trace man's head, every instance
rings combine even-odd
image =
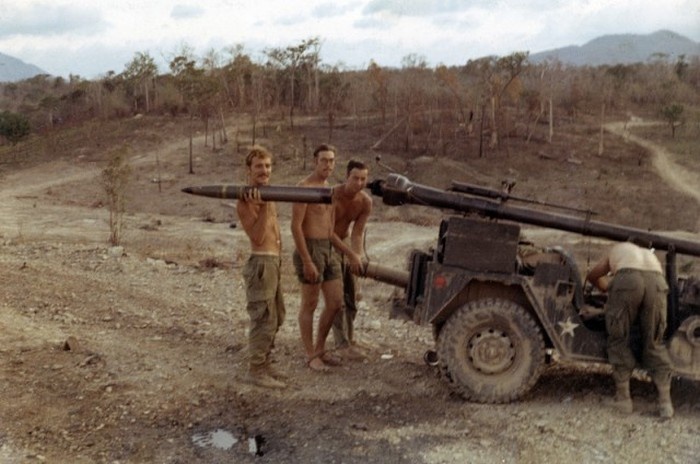
[[[315,161],[315,171],[318,176],[324,179],[328,179],[334,170],[336,149],[332,146],[327,144],[322,144],[316,148],[313,154]]]
[[[246,164],[248,171],[249,183],[256,186],[269,184],[272,165],[272,156],[265,148],[258,146],[254,146],[246,157]]]
[[[368,166],[363,162],[356,160],[350,160],[347,165],[346,174],[345,188],[348,193],[356,194],[365,188],[368,180]]]

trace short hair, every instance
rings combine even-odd
[[[321,144],[314,150],[313,155],[314,158],[317,158],[319,153],[325,151],[330,151],[336,154],[336,148],[333,146],[329,144]]]
[[[351,159],[347,164],[346,175],[347,176],[349,175],[352,170],[352,169],[369,170],[368,166],[363,162],[358,160]]]
[[[272,154],[268,150],[261,146],[256,146],[252,147],[250,151],[246,157],[246,167],[250,167],[254,158],[267,158],[272,159]]]

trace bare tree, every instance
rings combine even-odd
[[[466,101],[467,99],[466,91],[460,80],[456,71],[443,65],[439,65],[435,71],[435,76],[439,84],[446,88],[454,100],[457,107],[459,117],[460,125],[467,134],[471,134],[473,129],[472,126],[472,117],[473,113],[467,113]]]
[[[485,89],[485,98],[488,102],[489,107],[490,135],[489,146],[492,149],[497,147],[499,142],[499,120],[501,108],[501,101],[505,93],[509,92],[510,98],[518,98],[522,88],[519,81],[519,76],[526,69],[529,52],[515,52],[510,55],[503,57],[486,57],[467,64],[471,67],[475,67],[480,75]],[[482,114],[486,111],[482,107]]]
[[[228,87],[226,79],[226,73],[221,63],[221,59],[219,53],[212,49],[204,56],[203,62],[209,93],[205,111],[207,115],[215,114],[218,119],[213,125],[212,130],[212,150],[217,151],[216,138],[216,122],[218,122],[220,137],[220,143],[223,144],[227,142],[225,124],[224,107],[228,99],[227,94]],[[205,131],[205,147],[206,145],[207,135]],[[209,119],[205,123],[206,127]]]
[[[404,151],[409,151],[413,145],[414,137],[414,124],[416,124],[420,112],[425,101],[426,81],[425,77],[429,74],[425,57],[415,54],[410,54],[402,57],[402,70],[400,84],[401,84],[397,92],[397,115],[400,107],[403,114],[406,119],[406,123],[403,143]]]
[[[155,86],[155,79],[158,73],[158,69],[153,58],[146,52],[137,52],[131,62],[128,63],[123,74],[125,81],[130,84],[131,92],[133,96],[134,111],[138,111],[140,97],[144,97],[144,109],[147,114],[150,110],[150,97],[151,91]]]
[[[372,95],[375,105],[379,108],[381,115],[381,120],[382,128],[384,128],[386,124],[387,109],[389,102],[388,73],[384,70],[375,62],[371,60],[367,70],[368,77],[374,87]]]
[[[225,93],[231,108],[242,110],[247,108],[252,96],[250,90],[252,83],[252,75],[256,67],[246,53],[243,44],[237,44],[226,49],[229,56],[228,61],[224,64],[223,71],[224,71],[222,80]]]
[[[317,36],[309,39],[303,40],[300,44],[284,48],[277,48],[267,49],[265,53],[271,61],[281,67],[288,73],[289,83],[289,93],[288,97],[290,125],[293,130],[294,126],[294,111],[297,101],[296,83],[297,79],[297,70],[302,63],[310,58],[313,63],[317,62],[320,40]]]
[[[328,142],[332,142],[333,132],[335,124],[337,113],[342,110],[345,102],[349,94],[350,84],[344,81],[342,74],[337,66],[325,68],[320,81],[320,98],[322,108],[326,111],[329,129]]]
[[[169,64],[172,73],[175,78],[183,98],[184,103],[190,116],[189,145],[189,173],[194,174],[193,163],[193,141],[194,129],[192,123],[196,113],[205,122],[205,130],[208,130],[207,126],[208,122],[210,105],[212,96],[215,92],[216,87],[212,83],[212,79],[205,72],[203,68],[197,67],[195,59],[189,54],[189,50],[185,49],[182,54],[175,57]]]
[[[126,194],[128,182],[131,174],[131,168],[127,160],[128,149],[124,147],[111,154],[108,164],[102,172],[102,185],[105,191],[107,198],[109,213],[109,224],[110,232],[109,243],[115,246],[120,244],[124,225],[123,217],[126,207]]]

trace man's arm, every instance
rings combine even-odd
[[[260,195],[259,190],[253,189],[250,194],[247,194],[244,199],[237,202],[236,208],[239,219],[246,233],[254,246],[261,246],[263,245],[270,222],[270,217],[268,203],[260,200]]]
[[[609,284],[608,279],[604,278],[611,270],[607,254],[603,259],[594,266],[587,274],[586,279],[603,292],[607,291],[608,285]]]
[[[353,226],[350,238],[350,247],[345,243],[335,231],[335,228],[331,238],[331,242],[337,250],[348,258],[350,268],[353,273],[358,274],[362,268],[362,257],[364,256],[363,243],[363,237],[364,231],[371,209],[372,204],[370,196],[363,196],[363,202],[361,211],[357,218],[353,221]],[[334,208],[334,219],[337,212]]]
[[[368,196],[363,196],[363,203],[361,212],[354,222],[350,237],[350,243],[353,251],[360,256],[364,256],[364,250],[363,243],[365,228],[372,210],[372,199]]]
[[[303,229],[303,224],[306,214],[308,205],[304,203],[293,203],[292,207],[291,230],[296,249],[302,261],[304,269],[304,277],[310,282],[316,282],[319,276],[318,270],[313,262],[307,247]]]
[[[334,231],[330,239],[332,244],[337,250],[348,258],[351,271],[355,273],[359,272],[362,266],[361,258],[361,254],[354,252],[352,248],[345,244],[345,243]]]
[[[303,203],[293,203],[292,207],[291,230],[296,249],[300,256],[303,262],[312,260],[306,244],[303,229],[303,222],[306,212],[307,204]]]

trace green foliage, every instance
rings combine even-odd
[[[672,137],[675,137],[675,128],[682,123],[681,119],[684,109],[683,105],[675,103],[665,106],[661,110],[661,114],[664,119],[669,123],[672,133]]]
[[[616,88],[618,88],[624,85],[637,73],[636,65],[619,64],[611,66],[606,70],[606,74],[612,77],[614,81]]]
[[[143,104],[145,112],[149,112],[151,104],[150,100],[154,85],[154,81],[158,73],[158,69],[155,61],[148,52],[137,52],[131,62],[126,65],[125,70],[122,75],[127,86],[127,92],[134,100],[134,110],[138,111]]]
[[[183,97],[185,105],[191,111],[202,108],[206,103],[216,92],[216,82],[210,76],[206,74],[204,69],[197,66],[195,60],[185,55],[181,55],[174,58],[169,65],[178,87]]]
[[[0,135],[6,138],[10,143],[14,145],[28,137],[30,133],[30,124],[28,119],[24,115],[7,111],[0,112]]]
[[[675,65],[674,66],[674,70],[677,76],[680,80],[684,79],[687,73],[689,67],[689,63],[684,59],[686,58],[684,54],[679,55]]]
[[[158,72],[158,68],[153,59],[148,52],[137,52],[131,62],[128,63],[125,68],[124,75],[125,79],[130,80],[139,80],[156,76]]]

